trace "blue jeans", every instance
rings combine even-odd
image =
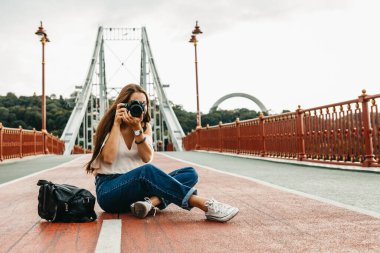
[[[171,203],[188,210],[192,208],[188,202],[191,195],[197,194],[197,190],[192,187],[198,182],[198,176],[196,171],[191,166],[176,170],[168,174],[151,164],[145,164],[124,174],[97,175],[95,180],[96,188],[97,200],[100,206],[104,211],[113,213],[126,212],[130,211],[130,206],[133,202],[144,200],[144,197],[158,196],[161,200],[161,204],[157,207],[161,209],[165,208]]]

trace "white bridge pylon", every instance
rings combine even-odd
[[[65,154],[71,154],[75,145],[78,144],[87,149],[93,149],[93,138],[98,124],[100,120],[109,107],[109,100],[107,92],[106,69],[106,64],[104,50],[104,40],[140,40],[141,50],[140,75],[140,84],[145,90],[149,90],[148,94],[151,102],[151,109],[153,140],[157,147],[164,149],[167,144],[172,143],[175,151],[182,151],[182,139],[185,135],[181,126],[174,112],[163,87],[155,63],[145,27],[139,28],[107,28],[99,27],[95,45],[88,72],[83,86],[78,86],[79,90],[76,95],[76,103],[61,137],[65,144]],[[163,146],[157,146],[158,142]]]

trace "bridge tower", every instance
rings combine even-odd
[[[134,41],[140,41],[141,52],[140,71],[140,84],[148,93],[151,103],[151,109],[153,141],[156,145],[160,140],[164,146],[168,143],[172,143],[175,150],[182,151],[182,139],[185,135],[173,110],[169,101],[163,85],[159,76],[145,27],[137,28],[107,28],[99,27],[89,69],[85,80],[83,86],[76,86],[77,89],[75,101],[75,106],[64,130],[61,139],[65,141],[65,154],[70,154],[73,149],[75,144],[79,144],[88,149],[93,149],[93,139],[98,123],[108,109],[110,96],[109,91],[118,92],[121,88],[113,88],[107,87],[106,70],[106,60],[104,46],[105,40]]]

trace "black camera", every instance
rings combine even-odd
[[[144,103],[141,102],[136,100],[132,100],[131,103],[124,103],[124,107],[129,111],[133,117],[135,117],[139,118],[144,111],[145,106]]]

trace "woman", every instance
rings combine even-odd
[[[223,222],[230,220],[239,212],[238,208],[209,199],[197,195],[197,190],[193,188],[199,178],[196,172],[192,167],[182,168],[167,174],[150,163],[153,159],[152,132],[149,111],[149,100],[147,94],[139,85],[129,84],[123,88],[114,103],[101,120],[97,128],[95,147],[92,157],[86,168],[87,172],[95,175],[97,200],[101,208],[107,212],[130,212],[136,217],[143,218],[150,214],[155,215],[157,208],[162,209],[173,203],[189,211],[193,206],[202,209],[205,213],[207,219]]]

